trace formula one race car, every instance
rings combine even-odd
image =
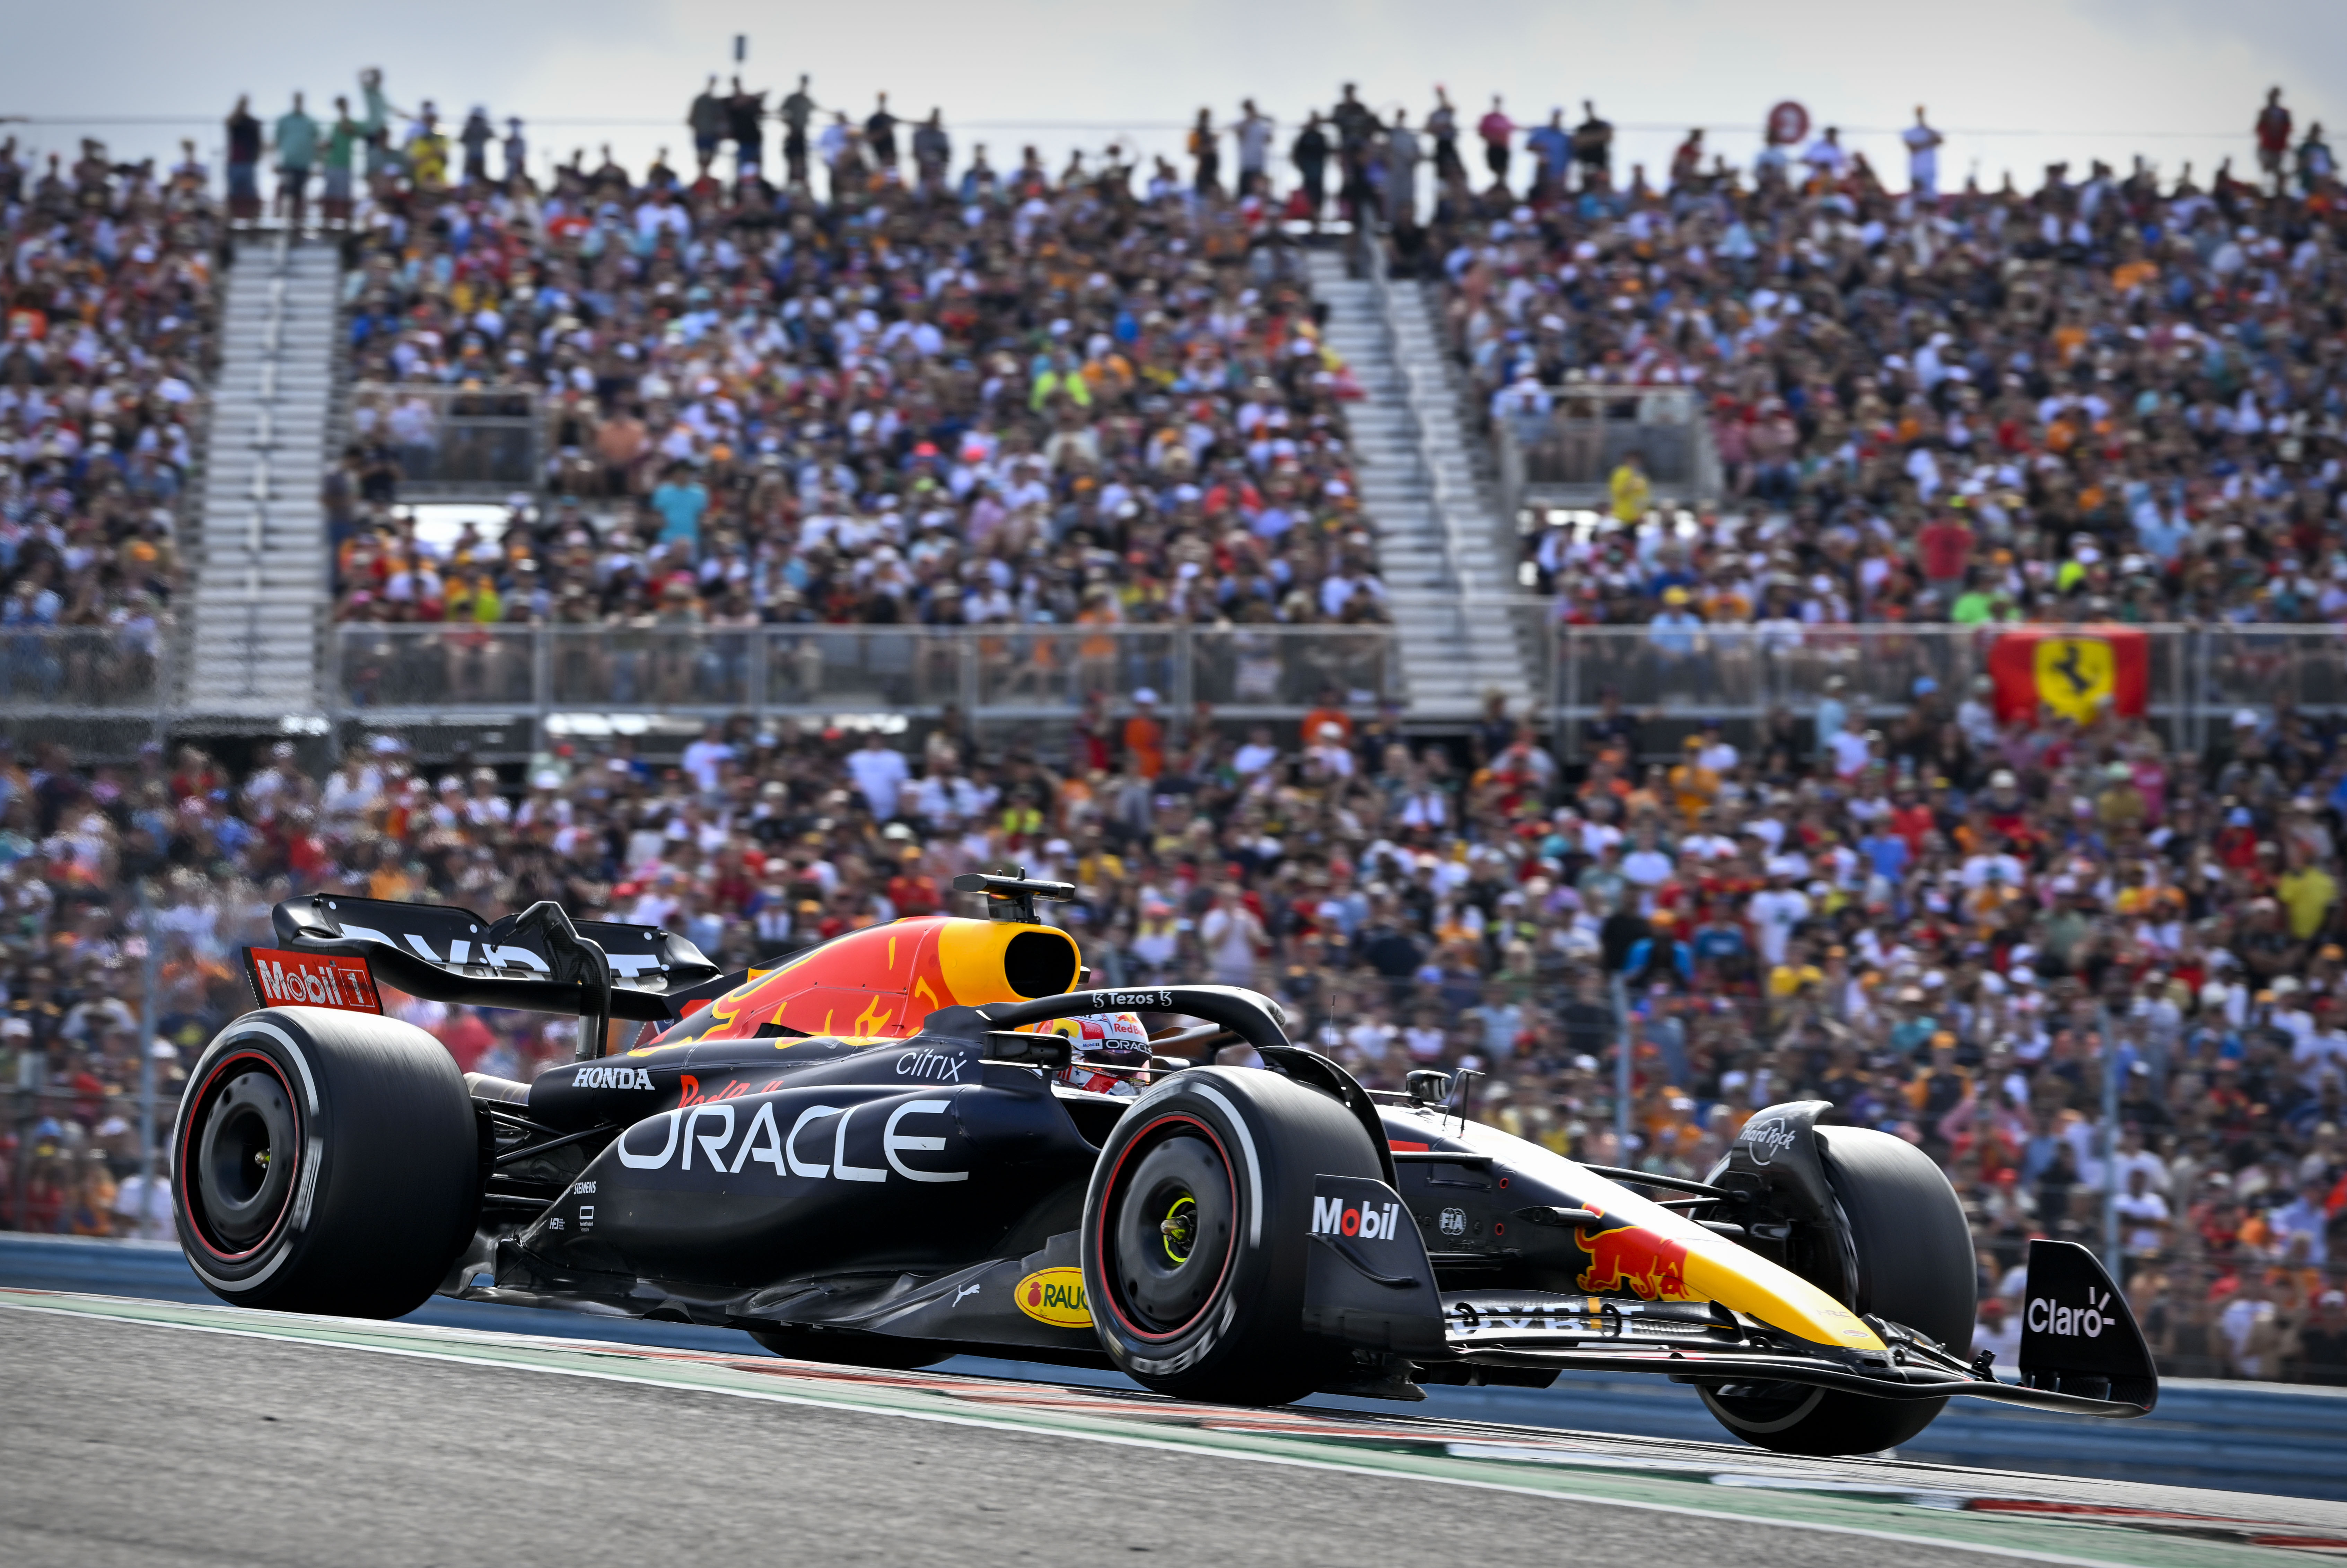
[[[1703,1181],[1583,1165],[1458,1114],[1463,1084],[1416,1072],[1407,1094],[1368,1093],[1337,1064],[1289,1042],[1276,1002],[1231,987],[1086,989],[1075,943],[1035,917],[1034,898],[1072,890],[1013,876],[962,877],[995,917],[921,917],[850,933],[767,969],[723,977],[689,943],[656,928],[572,921],[550,903],[492,923],[461,910],[320,895],[276,907],[277,947],[247,955],[260,1009],[231,1022],[197,1062],[173,1132],[178,1232],[196,1272],[224,1300],[251,1307],[371,1317],[404,1315],[432,1295],[733,1327],[787,1356],[911,1368],[964,1352],[1114,1368],[1176,1397],[1268,1405],[1322,1390],[1412,1399],[1424,1383],[1546,1385],[1563,1368],[1645,1371],[1692,1385],[1727,1429],[1764,1449],[1815,1454],[1877,1451],[1914,1437],[1954,1394],[2118,1418],[2151,1409],[2157,1373],[2127,1304],[2088,1251],[2034,1241],[2017,1384],[1970,1356],[1976,1263],[1962,1207],[1934,1164],[1887,1133],[1821,1123],[1822,1102],[1766,1109]],[[579,1016],[581,1057],[524,1084],[460,1073],[430,1034],[380,1014],[378,981],[428,999]],[[1143,1014],[1158,1029],[1116,1061],[1085,1051],[1083,1019]],[[1264,1068],[1204,1065],[1232,1043],[1251,1047]],[[610,1050],[628,1020],[658,1029],[643,1045]]]

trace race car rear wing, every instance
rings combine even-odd
[[[671,1021],[693,1001],[720,995],[729,979],[690,941],[660,928],[599,921],[573,922],[559,905],[544,901],[493,922],[463,908],[318,894],[284,900],[272,913],[277,938],[291,951],[362,958],[376,979],[410,994],[448,1003],[540,1011],[591,1020],[581,1031],[581,1053],[600,1055],[603,1037],[599,1020]]]

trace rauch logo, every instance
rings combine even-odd
[[[1032,1319],[1055,1327],[1087,1327],[1092,1326],[1081,1268],[1061,1266],[1043,1269],[1025,1276],[1015,1288],[1014,1299],[1020,1311]]]

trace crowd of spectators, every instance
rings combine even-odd
[[[1609,138],[1580,137],[1515,188],[1450,179],[1429,225],[1396,234],[1403,263],[1445,280],[1455,342],[1496,419],[1606,406],[1605,387],[1691,389],[1726,480],[1724,497],[1695,506],[1683,475],[1668,488],[1691,515],[1681,527],[1644,528],[1661,487],[1635,457],[1605,458],[1604,527],[1573,526],[1560,515],[1526,543],[1542,588],[1573,624],[1638,624],[1670,605],[1709,624],[2048,620],[2336,623],[2347,618],[2347,196],[2319,125],[2296,137],[2278,98],[2259,119],[2261,181],[2219,168],[2210,179],[2053,163],[2035,191],[1939,180],[1941,138],[1918,110],[1907,190],[1896,190],[1828,129],[1809,146],[1772,145],[1750,173],[1706,158],[1697,132],[1661,179],[1613,173]]]
[[[210,1031],[247,1003],[235,958],[280,897],[317,889],[453,902],[495,916],[540,898],[681,931],[731,969],[892,917],[957,907],[956,872],[1012,865],[1077,886],[1063,921],[1105,984],[1211,979],[1280,996],[1303,1036],[1380,1088],[1420,1066],[1469,1071],[1473,1113],[1584,1160],[1699,1175],[1758,1106],[1809,1096],[1917,1143],[1949,1173],[1981,1244],[1983,1344],[2012,1366],[2018,1263],[2033,1234],[2100,1244],[2116,1212],[2125,1285],[2170,1373],[2347,1380],[2346,914],[2338,897],[2347,755],[2332,723],[2278,703],[2229,714],[2205,753],[2137,720],[2001,722],[1983,695],[1924,683],[1895,712],[1858,712],[1830,686],[1738,731],[1670,725],[1612,703],[1572,735],[1540,734],[1496,702],[1469,735],[1430,738],[1336,698],[1279,731],[1090,698],[1060,733],[976,733],[952,714],[900,734],[732,720],[666,759],[623,742],[557,745],[518,768],[422,760],[395,733],[359,734],[342,756],[153,751],[117,767],[0,753],[0,1081],[21,1085],[0,1168],[9,1224],[103,1233],[137,1223],[138,999],[153,967],[163,1103]],[[354,459],[343,536],[347,613],[373,618],[655,615],[946,620],[1101,613],[1337,617],[1364,608],[1291,601],[1355,535],[1331,361],[1268,214],[1319,219],[1270,191],[1261,138],[1240,137],[1235,197],[1203,154],[1186,188],[1168,172],[960,180],[933,138],[906,175],[871,125],[804,135],[786,172],[841,174],[820,204],[801,179],[712,173],[733,119],[695,120],[695,180],[571,167],[546,190],[384,170],[357,217],[354,351],[383,380],[548,387],[567,411],[555,502],[490,546],[429,560],[397,518],[397,431]],[[2001,615],[2325,614],[2337,549],[2335,184],[2312,154],[2201,193],[2097,176],[2041,192],[1886,193],[1829,139],[1743,177],[1690,154],[1664,190],[1611,180],[1604,121],[1534,128],[1535,181],[1500,197],[1468,177],[1447,103],[1405,147],[1350,95],[1296,143],[1304,187],[1382,217],[1401,259],[1449,270],[1465,343],[1495,393],[1586,375],[1696,386],[1710,402],[1737,501],[1680,532],[1591,529],[1538,560],[1573,615],[1640,621],[1662,604],[1708,619],[1947,616],[1984,592]],[[469,1068],[524,1079],[572,1051],[564,1021],[397,1000]],[[1497,107],[1474,128],[1501,182],[1519,133]],[[1968,536],[1944,571],[1910,548],[1949,527]],[[1421,157],[1438,175],[1427,224],[1405,198]],[[124,890],[135,873],[153,888],[155,951]],[[1620,522],[1644,514],[1635,470],[1614,487]],[[1786,439],[1734,447],[1746,411]],[[1628,1039],[1632,1100],[1616,1104],[1614,1069]]]
[[[1476,1114],[1586,1160],[1699,1174],[1758,1106],[1811,1095],[1918,1143],[1944,1166],[1973,1215],[1988,1298],[2006,1299],[2027,1235],[2102,1241],[2106,1191],[2116,1186],[2128,1289],[2174,1371],[2338,1378],[2346,1214],[2347,933],[2337,877],[2347,753],[2297,715],[2245,715],[2210,755],[2169,753],[2149,729],[2118,723],[1971,734],[1932,692],[1840,772],[1826,714],[1776,714],[1757,743],[1708,729],[1671,769],[1640,767],[1642,720],[1619,711],[1590,723],[1578,774],[1497,706],[1464,742],[1413,739],[1393,714],[1317,709],[1295,735],[1090,704],[1061,744],[972,735],[952,719],[917,737],[730,723],[657,763],[625,742],[541,753],[523,772],[418,761],[396,735],[368,736],[315,776],[286,743],[241,774],[192,749],[90,771],[58,752],[0,760],[0,896],[7,908],[0,1077],[50,1090],[35,1108],[20,1094],[3,1212],[18,1225],[108,1227],[106,1185],[127,1169],[145,942],[123,889],[134,869],[152,876],[164,1104],[190,1054],[245,1001],[235,948],[265,937],[271,903],[308,889],[456,903],[493,916],[541,898],[682,932],[733,969],[877,920],[955,907],[954,873],[1012,864],[1077,886],[1077,900],[1052,907],[1107,985],[1199,979],[1259,987],[1286,1002],[1301,1034],[1381,1088],[1419,1066],[1472,1070]],[[404,1002],[467,1067],[525,1079],[572,1050],[564,1021]],[[1616,1140],[1613,1062],[1626,1024],[1635,1069],[1628,1146]],[[2104,1073],[2117,1072],[2118,1123],[2105,1121]],[[1987,1344],[2011,1326],[1989,1307]]]
[[[786,179],[768,180],[757,94],[704,94],[692,108],[695,173],[574,157],[546,182],[418,171],[419,118],[358,219],[346,287],[355,376],[409,389],[358,396],[355,446],[329,482],[345,620],[912,623],[1354,622],[1383,619],[1383,593],[1348,452],[1341,403],[1358,391],[1322,338],[1296,246],[1266,200],[1136,178],[1118,149],[1051,174],[1033,152],[998,174],[980,145],[959,168],[936,116],[903,138],[887,110],[815,130],[805,86],[782,106]],[[548,399],[550,499],[503,528],[455,540],[418,537],[396,500],[403,474],[423,475],[451,411],[425,384],[479,399],[526,387]],[[730,137],[737,148],[730,179],[718,152]],[[818,198],[809,156],[829,175]]]
[[[179,511],[198,441],[216,321],[217,206],[192,151],[173,169],[111,161],[103,144],[87,140],[68,168],[56,152],[36,161],[10,137],[0,140],[0,700],[86,698],[151,679],[159,637],[181,579],[177,542]],[[46,628],[89,629],[86,639],[35,635]]]

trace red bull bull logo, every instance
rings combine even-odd
[[[1593,1293],[1619,1293],[1626,1289],[1644,1300],[1681,1301],[1701,1299],[1687,1289],[1685,1274],[1687,1245],[1637,1226],[1627,1225],[1611,1229],[1579,1233],[1576,1245],[1590,1255],[1590,1265],[1578,1277],[1579,1288]]]

